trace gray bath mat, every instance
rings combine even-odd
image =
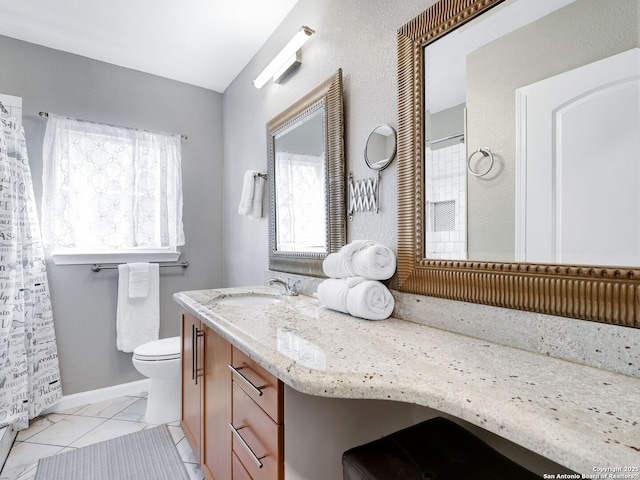
[[[35,480],[188,480],[189,477],[166,425],[150,428],[71,451],[40,459],[38,463]]]

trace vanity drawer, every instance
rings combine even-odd
[[[252,480],[251,477],[242,464],[242,463],[238,458],[235,453],[232,452],[232,476],[233,480]]]
[[[284,390],[281,381],[276,377],[267,371],[242,352],[234,347],[232,351],[232,364],[230,367],[233,373],[232,377],[235,383],[251,398],[278,424],[283,423],[283,394]]]
[[[233,450],[242,464],[253,480],[277,480],[283,478],[283,461],[284,427],[275,423],[249,396],[234,380],[233,385],[233,404],[232,427],[236,430],[233,434]]]

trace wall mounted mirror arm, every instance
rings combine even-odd
[[[372,130],[367,139],[364,150],[364,159],[368,167],[376,172],[376,177],[359,180],[355,180],[353,172],[349,172],[348,185],[349,194],[348,213],[349,220],[353,220],[354,214],[359,211],[373,211],[379,214],[379,187],[381,179],[381,172],[391,164],[396,154],[396,132],[390,125],[380,124]]]

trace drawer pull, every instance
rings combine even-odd
[[[198,377],[202,377],[204,374],[203,369],[198,367],[199,362],[198,355],[199,357],[198,348],[198,338],[204,337],[204,331],[197,328],[195,324],[192,324],[192,350],[193,354],[192,359],[192,380],[194,380],[196,385],[198,384]]]
[[[244,382],[250,389],[254,391],[256,395],[260,396],[264,395],[263,394],[262,390],[267,387],[267,385],[259,386],[254,385],[254,384],[239,371],[246,367],[235,367],[230,364],[228,366],[230,370]]]
[[[260,456],[256,455],[251,448],[247,443],[242,437],[238,431],[246,427],[247,426],[243,426],[236,428],[229,422],[229,427],[233,433],[235,437],[242,445],[248,453],[258,468],[262,468],[264,464],[260,461],[268,455],[264,454]]]

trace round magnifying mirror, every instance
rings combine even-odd
[[[372,170],[380,171],[386,168],[392,161],[396,153],[396,132],[391,126],[384,124],[376,127],[370,134],[367,140],[364,154],[366,163]]]

